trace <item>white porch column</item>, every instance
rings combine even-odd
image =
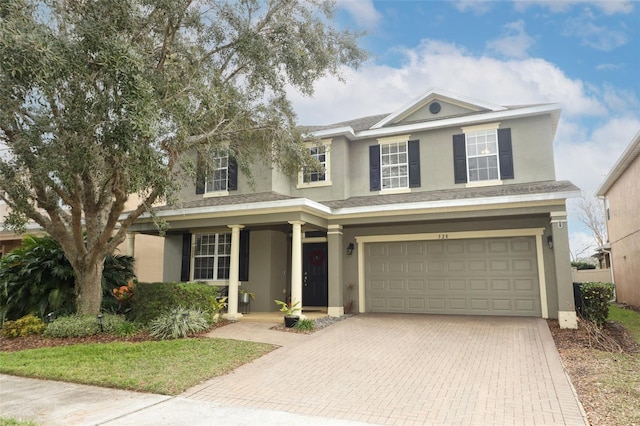
[[[245,227],[242,225],[227,225],[232,230],[231,237],[231,249],[229,278],[227,306],[227,314],[223,315],[223,318],[230,320],[237,320],[243,316],[238,311],[239,272],[239,256],[240,234],[240,230]]]
[[[290,221],[289,223],[293,226],[292,239],[291,278],[291,301],[292,307],[296,302],[300,302],[299,307],[302,308],[302,233],[301,229],[305,222],[299,221]],[[293,315],[303,317],[300,310]]]

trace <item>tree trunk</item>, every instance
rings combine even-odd
[[[102,299],[102,277],[104,266],[104,258],[93,263],[86,265],[80,265],[75,268],[76,278],[77,308],[78,315],[97,315],[100,311]]]

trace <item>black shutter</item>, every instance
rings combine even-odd
[[[181,282],[186,282],[190,280],[190,275],[191,253],[191,249],[192,233],[183,233],[182,250],[181,274],[180,278]]]
[[[409,183],[409,187],[412,188],[421,186],[420,165],[420,161],[419,142],[417,139],[412,141],[408,141],[408,145]]]
[[[205,190],[205,185],[206,175],[207,171],[206,162],[202,155],[199,153],[197,154],[196,171],[196,191],[195,189],[196,194],[204,194]]]
[[[228,191],[236,191],[237,189],[238,168],[236,159],[230,156],[228,159]]]
[[[239,281],[249,281],[249,238],[250,234],[248,230],[241,230],[240,235],[239,260]]]
[[[380,153],[380,145],[371,145],[369,147],[370,185],[370,191],[379,191],[381,188],[381,176]]]
[[[512,152],[512,148],[511,131],[509,127],[504,129],[498,129],[497,133],[498,135],[498,149],[500,165],[500,179],[514,179],[513,157]]]
[[[453,136],[453,146],[454,168],[454,176],[456,184],[461,183],[467,183],[467,173],[466,150],[466,141],[465,134],[458,134]]]

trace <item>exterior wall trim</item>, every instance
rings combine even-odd
[[[366,313],[365,298],[365,244],[377,242],[420,241],[431,240],[463,239],[486,238],[515,237],[530,236],[535,237],[538,277],[540,291],[541,313],[544,319],[549,318],[547,299],[545,272],[543,253],[542,236],[544,232],[545,228],[524,228],[516,229],[452,232],[409,234],[379,235],[355,236],[355,239],[358,245],[358,285],[359,313]]]

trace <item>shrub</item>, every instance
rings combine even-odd
[[[181,307],[177,307],[170,312],[164,314],[152,321],[150,325],[150,334],[152,337],[164,340],[169,339],[184,338],[196,333],[202,332],[208,329],[209,325],[207,318],[207,314],[198,309],[189,309]]]
[[[596,265],[587,262],[579,261],[573,261],[575,262],[571,262],[571,266],[574,267],[578,270],[587,270],[596,269]]]
[[[59,243],[50,236],[39,237],[27,235],[21,245],[0,259],[0,323],[5,319],[14,320],[30,314],[39,316],[43,320],[48,312],[54,311],[59,315],[71,314],[75,312],[75,274]],[[124,285],[135,276],[133,269],[133,258],[129,256],[120,256],[110,255],[105,259],[103,275],[103,302],[118,305],[111,292],[114,287]]]
[[[614,291],[614,285],[611,283],[587,282],[580,285],[584,302],[584,314],[586,319],[601,327],[605,324],[608,317],[609,309],[609,303],[613,297]]]
[[[313,331],[315,328],[315,322],[309,319],[300,319],[293,328],[300,331]]]
[[[113,334],[118,334],[127,321],[123,316],[105,313],[102,319],[102,330],[96,316],[77,316],[75,315],[57,318],[56,320],[48,324],[43,334],[47,337],[65,338],[82,337],[94,335],[102,333]]]
[[[36,335],[41,334],[45,328],[45,325],[41,319],[33,315],[27,315],[15,321],[7,321],[3,324],[3,328],[0,330],[0,334],[4,337],[13,338],[31,335]]]
[[[179,306],[191,309],[196,309],[214,316],[214,307],[219,296],[219,292],[217,287],[208,285],[203,283],[142,283],[138,282],[135,288],[135,296],[131,301],[131,319],[142,324],[148,324],[153,320]]]

